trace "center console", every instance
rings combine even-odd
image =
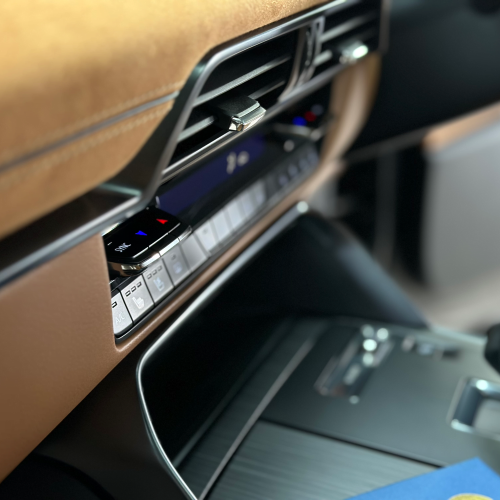
[[[429,328],[422,316],[370,256],[343,228],[307,212],[305,204],[292,208],[247,248],[192,301],[167,329],[161,329],[122,363],[101,384],[38,448],[37,453],[80,469],[117,498],[163,498],[167,490],[171,498],[210,499],[249,498],[297,499],[314,496],[339,500],[476,456],[500,472],[499,435],[488,426],[494,411],[490,389],[500,385],[500,376],[483,360],[484,341],[472,336]],[[191,238],[208,219],[193,216]],[[475,394],[490,402],[485,406],[479,400],[468,403]],[[481,408],[476,417],[469,412]]]
[[[301,31],[275,31],[273,38],[256,34],[251,46],[228,46],[222,60],[216,51],[195,71],[168,118],[126,169],[127,177],[149,178],[141,197],[141,212],[102,231],[108,269],[113,327],[110,372],[35,450],[30,459],[87,485],[97,499],[235,500],[324,498],[340,500],[477,455],[500,472],[500,429],[495,420],[500,411],[500,377],[483,359],[484,342],[471,336],[431,329],[417,309],[344,227],[311,210],[297,188],[305,180],[325,181],[329,154],[323,150],[323,165],[318,169],[322,138],[334,120],[345,127],[345,114],[359,114],[359,103],[344,108],[342,93],[332,96],[341,103],[338,117],[329,114],[331,80],[336,72],[385,43],[378,31],[385,2],[352,0],[331,3],[326,12],[313,10],[296,20]],[[137,197],[137,185],[119,181],[106,186],[107,191]],[[144,176],[144,157],[161,155],[156,176]],[[227,117],[228,104],[251,103],[251,107]],[[135,211],[115,213],[108,224]],[[20,485],[25,484],[22,464],[17,470]],[[234,95],[237,86],[250,100]],[[256,68],[247,67],[249,59],[259,62]],[[295,43],[301,51],[289,54]]]

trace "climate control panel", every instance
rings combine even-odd
[[[155,207],[150,207],[123,223],[103,236],[111,279],[112,297],[111,303],[115,338],[120,341],[132,334],[148,317],[157,308],[167,302],[193,278],[214,260],[260,216],[277,203],[312,171],[318,163],[318,155],[314,143],[305,142],[270,167],[265,174],[259,173],[256,179],[194,223],[188,218],[191,212],[188,208],[177,216]],[[157,199],[161,204],[165,196],[169,198],[168,190]],[[197,199],[192,206],[199,206],[201,202]],[[171,200],[179,193],[172,191]]]

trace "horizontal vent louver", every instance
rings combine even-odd
[[[314,62],[315,69],[313,77],[334,66],[338,65],[341,60],[343,50],[351,44],[359,43],[365,45],[369,51],[375,50],[378,46],[380,18],[380,6],[378,2],[367,2],[361,5],[356,5],[345,9],[340,12],[331,14],[326,16],[323,32],[320,38],[321,49]]]
[[[192,154],[226,133],[228,129],[221,126],[219,119],[214,111],[214,103],[237,96],[242,96],[256,100],[263,108],[267,109],[274,105],[285,88],[291,74],[296,43],[297,33],[292,32],[251,48],[224,61],[215,68],[205,83],[200,93],[195,100],[188,120],[183,130],[178,137],[178,142],[173,158],[173,162]]]

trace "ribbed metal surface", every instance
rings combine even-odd
[[[190,454],[180,465],[177,469],[194,494],[200,496],[226,455],[257,408],[272,386],[288,365],[290,361],[309,339],[315,338],[326,330],[330,323],[324,320],[313,319],[291,320],[284,322],[283,327],[291,329],[286,338],[281,344],[270,356],[230,404]]]
[[[342,500],[390,484],[432,471],[434,467],[372,450],[261,421],[254,428],[225,471],[209,497],[210,500]]]

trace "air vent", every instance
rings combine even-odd
[[[257,121],[264,115],[265,111],[274,105],[286,87],[291,75],[297,40],[297,31],[289,33],[252,47],[225,60],[213,70],[195,100],[189,117],[183,131],[179,134],[172,164],[203,149],[232,130],[241,130]]]
[[[320,37],[321,48],[314,61],[315,68],[313,77],[340,63],[349,63],[378,48],[379,40],[380,12],[380,2],[369,1],[364,3],[345,8],[341,11],[325,16],[325,22],[323,31]]]

